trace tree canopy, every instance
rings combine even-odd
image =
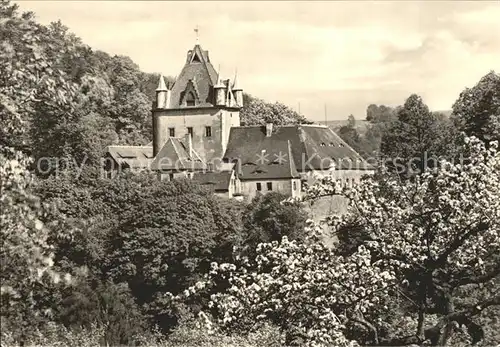
[[[227,281],[229,290],[212,295],[207,310],[222,329],[249,331],[263,321],[274,322],[286,333],[286,345],[405,345],[416,344],[445,345],[448,341],[476,343],[485,337],[479,316],[498,313],[500,262],[500,154],[497,141],[488,150],[477,138],[468,139],[464,149],[471,155],[466,165],[447,163],[432,171],[428,170],[413,181],[402,181],[394,177],[386,177],[386,184],[380,185],[374,180],[365,180],[357,189],[346,188],[343,193],[349,197],[350,211],[346,215],[329,217],[327,221],[335,229],[355,223],[363,229],[369,237],[354,253],[343,255],[317,241],[322,229],[311,224],[305,242],[290,241],[285,237],[281,241],[259,244],[256,258],[233,264],[212,264],[209,279],[194,286],[183,295],[189,297],[222,281]],[[334,180],[326,177],[322,184],[312,187],[308,198],[340,191]]]
[[[272,123],[276,125],[301,124],[311,124],[312,122],[308,120],[302,115],[298,113],[289,107],[279,102],[270,103],[258,98],[256,98],[246,94],[244,98],[244,106],[241,111],[240,114],[242,124],[249,125],[264,125],[267,123]]]
[[[500,74],[492,71],[481,78],[479,82],[474,87],[465,89],[461,94],[453,106],[452,118],[459,129],[467,134],[471,136],[475,136],[484,141],[500,140]]]

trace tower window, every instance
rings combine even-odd
[[[267,190],[272,191],[273,187],[272,189],[272,182],[267,182]]]
[[[293,189],[294,191],[297,190],[297,182],[295,181],[293,181]]]
[[[175,137],[175,128],[169,128],[169,136],[171,137]]]
[[[187,130],[190,137],[193,137],[193,127],[187,127]]]
[[[257,191],[261,191],[262,189],[261,183],[259,182],[257,182],[256,185]]]
[[[193,92],[191,92],[187,95],[186,102],[186,106],[195,106],[195,96]]]
[[[212,128],[210,126],[206,126],[205,129],[205,136],[207,137],[211,137],[212,135]]]
[[[190,62],[195,63],[200,63],[201,61],[199,56],[197,56],[199,55],[195,53],[193,56],[192,61]]]

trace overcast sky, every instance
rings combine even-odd
[[[200,45],[210,52],[210,58],[216,69],[220,63],[223,77],[232,78],[237,67],[240,84],[246,92],[270,101],[282,101],[296,110],[300,101],[301,112],[312,120],[324,120],[324,105],[327,105],[328,119],[344,119],[351,113],[361,120],[369,104],[399,105],[412,93],[420,94],[432,110],[448,110],[464,87],[473,85],[490,70],[500,71],[500,1],[389,1],[362,1],[344,2],[336,1],[298,2],[286,1],[204,2],[113,1],[18,1],[21,9],[35,11],[40,22],[48,23],[59,19],[92,48],[129,56],[146,72],[158,72],[174,76],[179,73],[185,61],[186,52],[195,45],[194,29],[198,24]]]

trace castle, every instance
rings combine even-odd
[[[152,106],[153,143],[147,146],[108,146],[106,172],[111,176],[119,169],[150,169],[155,171],[161,180],[171,180],[181,177],[187,177],[205,185],[211,186],[216,194],[230,198],[235,197],[246,200],[252,199],[256,194],[277,191],[293,197],[300,196],[304,185],[313,175],[332,175],[343,184],[349,185],[356,184],[364,174],[373,174],[373,167],[367,163],[330,128],[320,125],[298,125],[276,126],[272,124],[244,126],[240,120],[240,111],[243,107],[243,92],[236,75],[232,79],[223,79],[213,66],[208,53],[197,42],[193,49],[188,50],[184,67],[172,85],[167,84],[161,75],[156,92],[156,99]]]

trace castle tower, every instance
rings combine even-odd
[[[240,113],[241,105],[233,94],[229,80],[223,80],[219,72],[214,69],[207,51],[202,49],[198,41],[193,48],[187,52],[185,64],[173,85],[168,88],[165,84],[163,78],[160,79],[157,91],[157,99],[152,111],[153,121],[153,153],[155,157],[170,137],[177,138],[184,138],[188,133],[191,137],[193,150],[206,162],[216,162],[221,160],[227,145],[231,126],[240,126]],[[228,98],[233,100],[228,104]]]

